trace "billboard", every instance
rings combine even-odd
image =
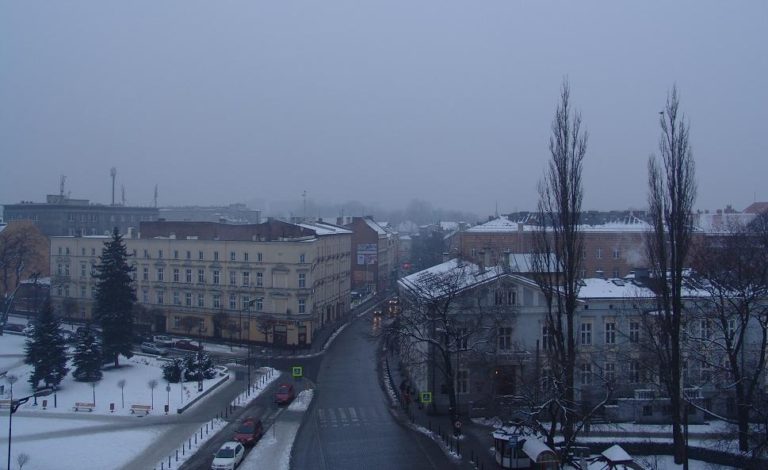
[[[377,244],[373,243],[362,243],[357,245],[357,265],[372,265],[377,263]]]

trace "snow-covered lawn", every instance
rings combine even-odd
[[[179,384],[170,384],[170,390],[166,391],[167,383],[162,379],[161,360],[153,357],[135,356],[131,359],[121,358],[120,368],[105,367],[103,378],[96,387],[73,380],[71,373],[65,378],[55,396],[56,405],[54,409],[54,395],[38,398],[37,407],[31,399],[13,415],[12,468],[17,468],[16,459],[21,452],[31,457],[23,470],[45,470],[54,468],[63,470],[114,469],[122,467],[155,442],[172,431],[175,425],[176,409],[199,396],[197,382],[184,383],[183,389]],[[12,388],[15,400],[33,393],[27,380],[32,368],[23,363],[25,336],[3,335],[0,339],[0,373],[5,372],[0,381],[5,390],[2,398],[10,399],[10,383],[7,376],[15,376],[19,379]],[[0,409],[0,455],[5,459],[8,442],[8,408]],[[131,404],[154,405],[149,420],[131,415],[130,408]],[[94,392],[96,406],[93,412],[74,412],[74,402],[94,402]],[[225,380],[224,376],[203,381],[203,391],[210,389],[217,381]],[[171,407],[167,417],[162,413],[167,402]],[[151,380],[157,381],[154,391],[148,386]],[[124,379],[126,384],[122,390],[117,384]],[[115,412],[110,412],[110,404],[114,404]],[[173,436],[180,441],[186,436]],[[43,399],[48,406],[43,410]]]

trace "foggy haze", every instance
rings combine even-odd
[[[65,175],[71,196],[108,204],[111,197],[110,167],[117,167],[118,188],[125,185],[128,205],[151,205],[155,184],[159,185],[159,205],[206,205],[262,200],[260,210],[280,201],[301,201],[302,190],[318,205],[354,200],[387,209],[404,208],[414,198],[439,207],[486,214],[536,208],[537,184],[548,158],[548,138],[563,76],[569,77],[574,107],[580,110],[590,140],[584,164],[585,209],[645,208],[647,160],[659,141],[658,115],[673,84],[679,87],[682,110],[689,119],[699,189],[696,207],[711,209],[731,204],[739,210],[756,200],[767,200],[768,146],[766,139],[768,2],[684,2],[352,1],[232,1],[30,2],[9,0],[0,4],[0,204],[44,200],[45,194],[58,192],[59,175]]]

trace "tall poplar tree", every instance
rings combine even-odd
[[[132,358],[132,341],[134,326],[133,306],[136,300],[131,273],[135,270],[128,262],[128,253],[124,242],[117,228],[114,228],[111,241],[106,242],[97,270],[96,276],[98,280],[96,290],[95,318],[100,323],[102,330],[102,351],[104,356],[113,358],[115,367],[119,366],[119,354]]]

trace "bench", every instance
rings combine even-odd
[[[86,410],[90,412],[95,408],[95,404],[94,403],[84,402],[76,402],[73,408],[75,412],[80,411],[84,411]]]
[[[137,414],[141,412],[142,412],[146,415],[148,415],[152,407],[148,405],[134,404],[135,405],[131,405],[131,413],[133,414]]]
[[[3,409],[10,408],[11,406],[11,400],[9,399],[0,399],[0,408]]]

